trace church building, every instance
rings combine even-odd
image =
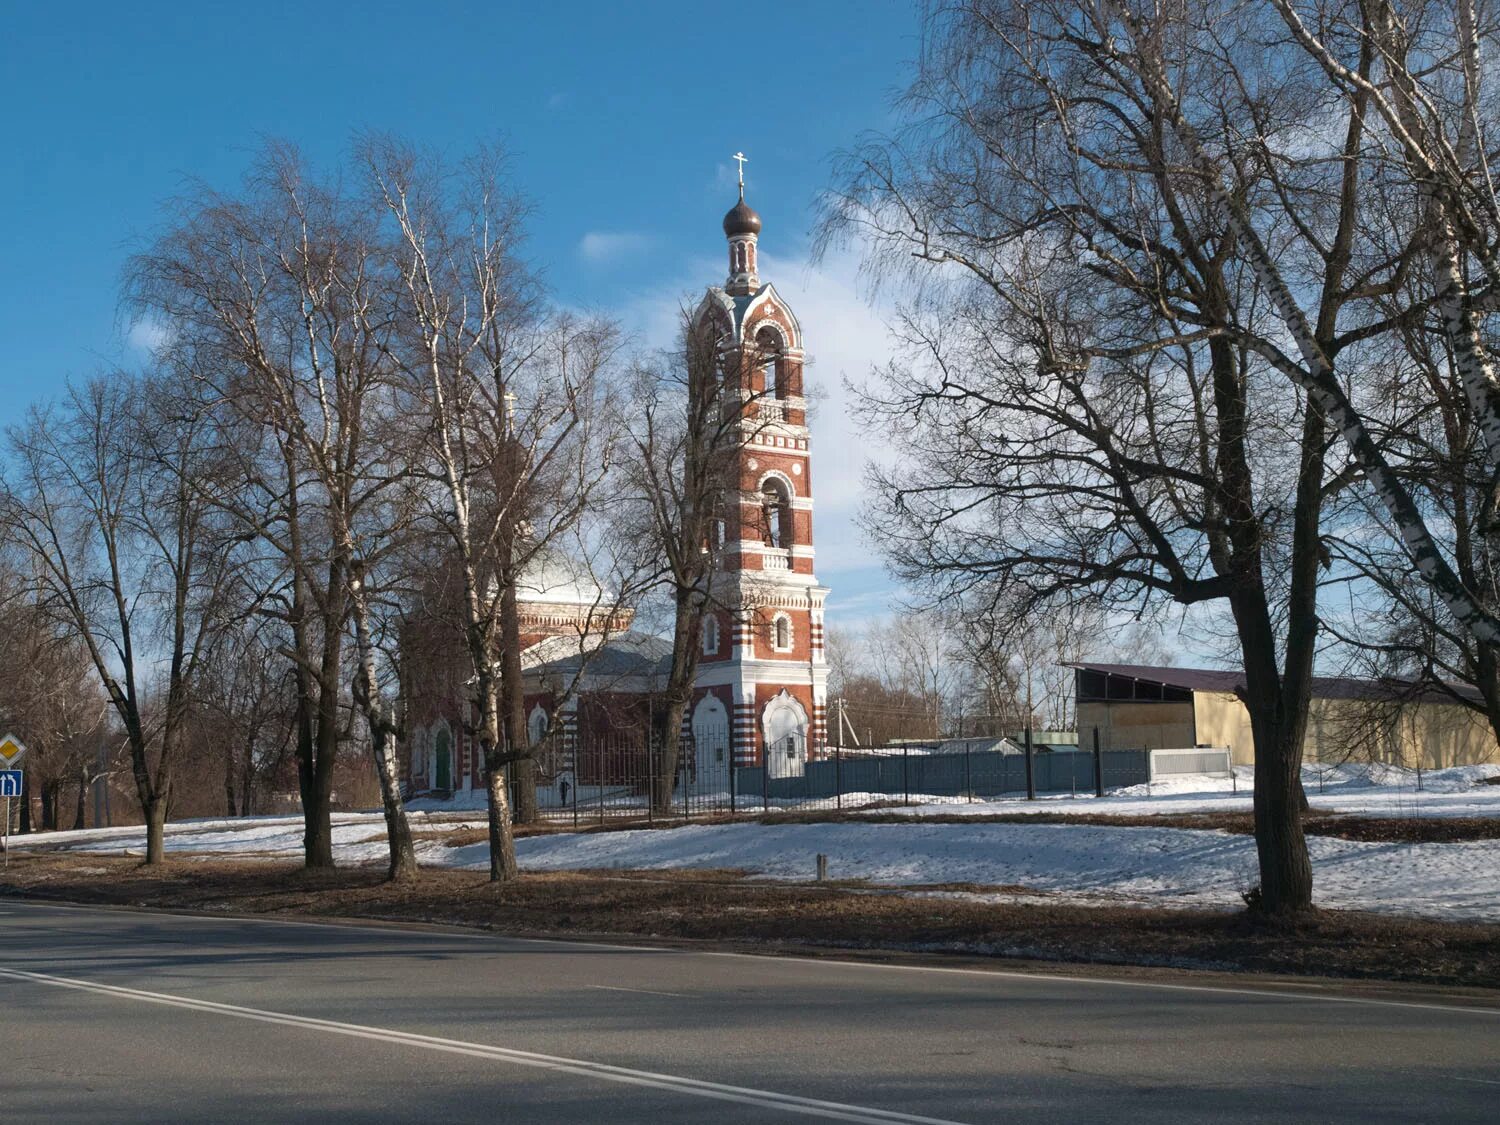
[[[717,569],[711,584],[713,607],[704,620],[694,694],[685,726],[683,778],[699,792],[728,791],[731,767],[765,766],[768,777],[797,776],[825,745],[826,667],[823,642],[825,589],[814,576],[811,450],[803,379],[804,341],[796,315],[757,268],[761,217],[746,204],[742,182],[739,200],[723,219],[729,268],[725,282],[709,288],[694,312],[694,327],[714,332],[725,359],[721,367],[746,405],[737,452],[737,500],[726,507]],[[648,737],[670,666],[671,639],[628,628],[629,615],[616,613],[605,630],[597,630],[597,607],[610,599],[558,553],[545,553],[527,575],[520,594],[525,641],[526,709],[532,742],[543,742],[550,714],[559,713],[564,729],[538,758],[538,796],[543,806],[621,792],[645,780]],[[411,748],[408,782],[414,793],[483,792],[482,764],[471,728],[461,645],[403,645]]]

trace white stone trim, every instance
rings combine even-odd
[[[774,652],[791,652],[795,646],[795,633],[793,624],[790,614],[784,611],[779,611],[774,614],[771,620],[771,647]],[[777,638],[781,631],[781,625],[785,623],[786,640],[784,644],[778,643]]]
[[[767,481],[774,479],[784,484],[787,490],[787,498],[791,506],[795,507],[799,498],[795,482],[791,476],[778,469],[768,469],[760,475],[756,488],[757,492],[763,491]],[[759,501],[751,501],[758,505]]]

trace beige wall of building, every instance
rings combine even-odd
[[[1411,767],[1436,768],[1500,761],[1500,748],[1485,717],[1462,706],[1439,702],[1384,704],[1369,701],[1325,698],[1312,700],[1304,749],[1305,761],[1375,760]],[[1255,748],[1247,709],[1234,693],[1195,691],[1192,703],[1118,702],[1082,702],[1077,708],[1080,745],[1091,749],[1092,729],[1098,726],[1103,749],[1182,748],[1200,745],[1229,748],[1235,765],[1253,765]]]
[[[1101,749],[1182,748],[1195,746],[1193,704],[1158,702],[1080,702],[1077,706],[1078,735],[1082,749],[1091,750],[1094,726],[1099,728]]]
[[[1236,695],[1229,692],[1195,692],[1193,706],[1197,739],[1194,745],[1206,745],[1230,748],[1233,763],[1237,765],[1249,765],[1254,763],[1254,743],[1248,711]]]
[[[1407,767],[1439,768],[1486,763],[1500,759],[1500,748],[1486,717],[1460,705],[1440,702],[1381,704],[1364,701],[1317,699],[1311,705],[1305,757],[1322,761],[1377,760]]]

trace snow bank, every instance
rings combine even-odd
[[[935,796],[916,806],[882,809],[910,822],[868,824],[855,815],[837,823],[692,825],[680,828],[539,836],[518,840],[518,857],[524,870],[733,868],[780,880],[812,879],[817,853],[828,855],[831,877],[891,885],[966,883],[1017,885],[1082,901],[1170,905],[1238,906],[1240,893],[1256,881],[1254,840],[1221,832],[1148,827],[923,821],[927,816],[1075,812],[1140,815],[1250,808],[1248,772],[1237,781],[1186,777],[1097,799],[1057,797],[976,802]],[[1437,844],[1370,843],[1310,836],[1316,900],[1324,906],[1500,923],[1500,840]],[[1414,773],[1385,767],[1307,768],[1303,776],[1314,807],[1372,816],[1500,816],[1500,785],[1485,784],[1500,768],[1484,766],[1424,773],[1419,791]],[[172,852],[290,859],[301,855],[301,817],[263,817],[180,822],[168,826],[166,846]],[[387,856],[382,817],[373,812],[337,814],[333,826],[334,857],[343,864],[381,861]],[[127,827],[12,838],[12,845],[96,853],[143,852],[144,829]],[[412,803],[413,826],[483,827],[481,793],[472,807],[439,800]],[[417,848],[423,864],[478,869],[489,866],[485,843],[451,849],[436,839],[421,839]]]
[[[828,855],[830,877],[900,885],[966,882],[994,885],[1018,884],[1034,890],[1159,905],[1239,906],[1241,892],[1257,882],[1254,839],[1216,831],[1045,824],[888,824],[820,823],[775,825],[742,824],[532,837],[518,841],[518,857],[526,870],[563,870],[583,868],[739,868],[774,879],[811,880],[817,853]],[[1385,844],[1310,837],[1317,901],[1328,907],[1500,922],[1500,840],[1457,844]],[[451,850],[454,866],[484,868],[488,862],[484,845]]]

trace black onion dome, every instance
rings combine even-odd
[[[762,227],[761,217],[745,203],[742,196],[738,203],[726,215],[723,221],[723,228],[727,238],[750,234],[758,235]]]

